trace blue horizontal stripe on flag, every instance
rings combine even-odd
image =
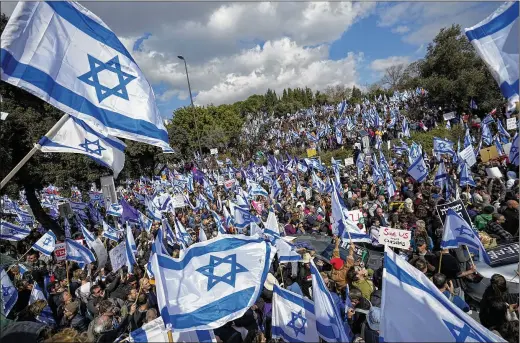
[[[480,39],[495,33],[503,29],[512,23],[515,19],[519,17],[519,4],[516,0],[515,3],[502,13],[488,22],[472,30],[466,32],[466,36],[468,37],[469,41],[476,40]]]

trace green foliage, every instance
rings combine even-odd
[[[469,110],[468,106],[471,98],[477,102],[479,109],[473,112],[482,115],[504,104],[504,100],[494,79],[488,69],[462,31],[460,25],[453,25],[448,28],[443,28],[428,46],[425,58],[409,66],[405,72],[404,81],[400,88],[413,88],[420,86],[428,90],[430,103],[436,107],[454,107],[459,113]]]

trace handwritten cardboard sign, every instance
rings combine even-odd
[[[411,231],[397,229],[386,227],[380,227],[379,234],[379,243],[383,245],[389,245],[387,246],[403,249],[409,249],[410,247]]]
[[[117,246],[110,251],[109,253],[110,261],[112,266],[112,270],[113,272],[117,272],[120,268],[126,264],[126,259],[125,242],[122,242]]]

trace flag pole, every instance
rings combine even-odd
[[[70,282],[69,275],[68,260],[65,261],[66,267],[66,271],[67,283],[68,291],[70,294]]]
[[[0,189],[2,189],[12,178],[26,163],[36,152],[41,149],[41,145],[37,142],[34,146],[26,155],[9,173],[0,183]],[[63,125],[69,117],[69,116],[66,112],[55,125],[43,136],[48,138],[54,135]]]

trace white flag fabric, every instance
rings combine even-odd
[[[76,2],[62,1],[64,2],[19,2],[2,34],[1,61],[1,79],[31,93],[63,111],[88,123],[94,130],[109,135],[121,137],[154,145],[165,148],[169,148],[167,132],[157,106],[152,88],[131,55],[118,38],[100,18]]]
[[[41,146],[40,151],[50,153],[57,152],[85,154],[90,157],[100,164],[113,170],[115,179],[124,166],[125,160],[124,152],[126,145],[120,140],[111,136],[105,136],[95,131],[84,122],[74,117],[70,117],[57,132],[51,137],[44,136],[39,143]]]
[[[241,235],[221,235],[211,240],[194,244],[185,250],[182,258],[176,259],[156,253],[152,258],[152,271],[155,277],[157,288],[157,297],[161,316],[166,324],[171,324],[175,330],[181,332],[197,330],[206,330],[218,328],[228,322],[240,317],[254,304],[263,288],[275,250],[271,245],[260,238]]]
[[[162,318],[160,317],[142,325],[142,327],[130,333],[130,342],[138,343],[159,342],[169,342],[166,329]],[[184,332],[177,332],[176,330],[172,330],[173,342],[197,342],[204,343],[217,342],[213,330],[200,330]]]
[[[70,239],[66,239],[65,244],[66,242],[66,260],[76,262],[82,264],[89,264],[95,261],[96,259],[94,255],[90,250],[74,240]]]
[[[272,328],[272,338],[281,338],[285,341],[290,342],[319,342],[319,337],[316,326],[316,321],[314,303],[298,294],[292,292],[282,288],[275,284],[273,290]]]
[[[506,342],[491,332],[461,310],[443,294],[439,290],[425,275],[396,254],[386,246],[384,261],[382,305],[381,312],[385,314],[381,317],[380,330],[380,340],[386,342],[420,342],[426,340],[434,342]]]
[[[127,222],[126,229],[125,242],[126,264],[128,268],[128,271],[131,275],[133,272],[133,267],[137,262],[135,256],[137,253],[137,249],[130,225]]]
[[[519,55],[518,37],[519,25],[519,5],[518,1],[506,2],[487,18],[476,25],[465,29],[466,35],[476,50],[479,55],[486,64],[499,86],[503,95],[509,102],[508,110],[513,110],[515,106],[515,102],[519,102],[519,67],[518,63]]]
[[[0,220],[0,239],[12,241],[19,241],[24,239],[30,234],[31,230],[27,229],[26,227],[22,227],[6,221]]]
[[[2,292],[2,306],[1,308],[3,315],[7,316],[16,303],[18,298],[18,291],[14,286],[5,270],[1,268],[0,273]]]
[[[39,251],[44,254],[44,255],[49,256],[51,255],[55,248],[56,238],[55,234],[51,231],[47,231],[32,247],[32,248]]]
[[[313,298],[315,306],[316,324],[319,335],[322,338],[327,342],[352,342],[353,336],[349,326],[342,323],[342,317],[333,301],[332,297],[319,272],[313,261],[311,259],[310,270],[311,268]]]

